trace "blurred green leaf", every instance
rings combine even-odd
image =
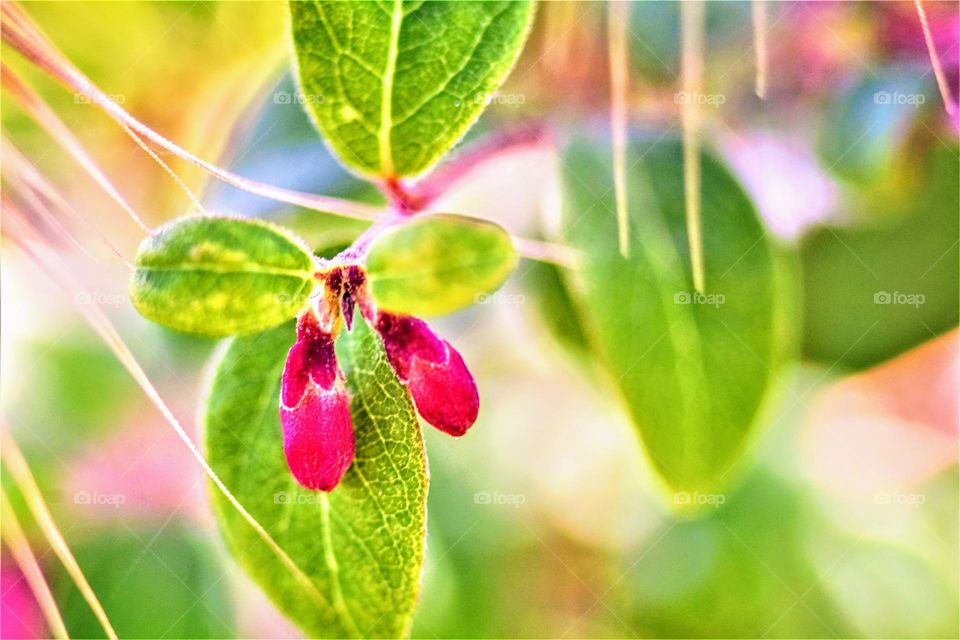
[[[930,90],[930,82],[918,76],[914,70],[886,71],[882,76],[872,75],[864,78],[835,99],[827,109],[820,129],[818,150],[821,161],[826,170],[846,180],[864,183],[874,181],[890,173],[911,125],[922,113],[924,107],[934,96]]]
[[[517,257],[509,234],[496,224],[481,220],[451,215],[431,215],[416,218],[410,222],[386,231],[372,243],[367,257],[366,268],[371,293],[378,305],[391,311],[420,316],[440,315],[458,310],[478,302],[501,285],[516,265]]]
[[[421,433],[411,401],[387,361],[379,340],[361,318],[338,345],[352,399],[351,408],[356,438],[356,458],[339,486],[329,495],[300,488],[288,470],[283,453],[278,410],[281,371],[295,332],[292,322],[256,335],[234,338],[217,369],[205,413],[206,447],[211,465],[232,492],[308,576],[326,600],[320,605],[294,580],[289,571],[218,491],[213,492],[214,509],[229,550],[279,608],[310,635],[325,637],[400,637],[408,630],[419,589],[424,546],[427,474]]]
[[[532,20],[532,2],[395,2],[389,3],[289,2],[302,94],[318,126],[344,164],[366,175],[390,178],[417,174],[431,167],[460,138],[481,113],[489,97],[507,75],[521,49]]]
[[[314,286],[314,263],[311,255],[298,239],[280,228],[259,221],[205,216],[180,219],[154,230],[139,248],[130,286],[130,296],[138,311],[147,318],[178,330],[210,336],[224,336],[261,330],[293,317],[305,304]]]
[[[571,246],[582,252],[585,262],[582,272],[573,274],[572,285],[596,354],[624,400],[657,472],[672,490],[705,490],[729,480],[728,470],[741,459],[768,392],[778,385],[778,371],[787,359],[791,346],[789,265],[764,230],[750,201],[727,171],[709,154],[702,158],[702,208],[706,281],[706,294],[693,292],[685,222],[682,151],[677,142],[633,143],[628,148],[631,239],[628,259],[618,252],[610,149],[591,140],[577,139],[564,154],[564,234]]]
[[[531,261],[518,271],[520,281],[526,293],[533,301],[538,315],[548,333],[564,347],[574,354],[581,355],[589,353],[590,348],[588,339],[570,290],[559,267],[540,261]]]
[[[194,535],[172,525],[159,530],[122,528],[96,531],[94,535],[69,545],[120,638],[234,638],[232,608],[230,602],[228,586],[209,546]],[[65,570],[58,565],[50,582],[71,638],[103,638],[105,634],[99,622]]]
[[[767,472],[753,474],[746,486],[731,495],[722,495],[726,502],[695,521],[675,521],[637,558],[625,557],[627,588],[622,591],[623,605],[632,623],[651,637],[687,638],[708,637],[749,638],[777,637],[798,638],[849,637],[853,635],[805,554],[809,530],[817,524],[817,515],[802,491]]]
[[[882,210],[870,215],[878,204],[869,205],[871,211],[858,217],[885,220],[885,227],[821,227],[803,239],[801,250],[804,287],[804,356],[832,367],[866,368],[894,356],[958,325],[960,254],[958,247],[960,198],[957,146],[947,148],[937,144],[915,168],[921,175],[901,211]],[[852,207],[862,206],[863,197],[857,197]]]
[[[58,336],[56,340],[43,340],[30,343],[26,352],[32,365],[29,369],[18,372],[24,383],[14,405],[17,421],[30,426],[25,436],[36,435],[58,445],[60,451],[76,445],[89,446],[92,439],[101,437],[120,426],[117,420],[136,398],[136,386],[121,364],[105,345],[95,337],[81,331],[70,331]],[[37,402],[36,391],[43,388],[43,402]]]

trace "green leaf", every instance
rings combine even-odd
[[[304,102],[324,136],[344,164],[365,175],[387,178],[415,175],[429,168],[445,154],[479,116],[486,103],[505,78],[519,54],[532,21],[533,4],[526,1],[486,2],[450,2],[434,1],[394,2],[290,2],[292,32]]]
[[[643,441],[653,466],[671,490],[710,491],[732,479],[727,472],[741,459],[768,392],[775,386],[791,343],[785,263],[762,226],[750,201],[727,171],[707,154],[702,159],[702,210],[707,292],[702,296],[693,292],[685,222],[682,151],[678,142],[630,143],[628,176],[631,235],[628,259],[618,252],[610,147],[580,138],[565,151],[563,233],[571,245],[582,253],[585,262],[582,272],[572,274],[571,283],[593,349],[622,398]]]
[[[410,399],[388,364],[380,340],[360,318],[351,334],[341,336],[337,351],[347,372],[356,442],[356,457],[340,485],[329,494],[302,489],[292,478],[284,458],[278,411],[280,379],[287,351],[296,333],[292,322],[255,335],[234,338],[220,362],[209,394],[205,417],[205,442],[210,464],[231,491],[314,583],[325,601],[319,602],[303,589],[290,572],[218,491],[212,490],[215,513],[229,550],[277,606],[309,635],[319,637],[400,637],[408,630],[419,589],[425,537],[425,509],[427,474],[421,431]]]
[[[560,267],[542,261],[531,261],[518,271],[520,283],[538,311],[537,316],[546,332],[570,353],[578,357],[589,353],[589,341],[570,291]]]
[[[840,228],[821,227],[803,239],[800,250],[804,285],[804,356],[830,367],[839,366],[857,369],[875,365],[958,325],[960,251],[958,247],[960,198],[957,176],[960,169],[956,145],[946,148],[937,142],[923,158],[914,162],[910,170],[917,173],[918,181],[909,188],[902,204],[890,199],[869,198],[861,192],[850,203],[849,217],[875,221],[872,225]]]
[[[823,583],[830,571],[819,572],[811,565],[807,544],[812,532],[826,529],[815,503],[798,487],[767,470],[751,474],[734,493],[714,496],[725,503],[718,508],[707,508],[699,519],[679,519],[667,523],[651,542],[621,559],[625,593],[621,613],[631,627],[651,637],[674,638],[762,637],[787,638],[857,637]],[[804,606],[796,606],[798,593],[804,593]]]
[[[122,494],[98,494],[110,498],[115,506],[103,505],[101,509],[115,508],[125,518],[112,528],[95,527],[77,540],[81,527],[71,527],[70,547],[120,638],[235,638],[230,589],[215,550],[205,537],[201,537],[173,521],[164,527],[159,520],[137,525],[137,518],[124,514],[136,498]],[[72,579],[59,563],[50,563],[51,587],[71,638],[104,638],[104,630]]]
[[[139,248],[130,286],[130,296],[137,310],[147,318],[177,330],[211,336],[223,336],[259,331],[290,319],[304,306],[314,286],[314,263],[310,252],[289,232],[261,221],[204,216],[180,219],[154,230]]]
[[[440,214],[414,218],[411,222],[389,229],[374,241],[368,252],[366,268],[371,294],[379,306],[392,311],[420,316],[443,315],[481,301],[502,284],[516,265],[517,257],[509,234],[495,223],[460,216]]]

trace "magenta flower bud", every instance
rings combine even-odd
[[[416,318],[380,312],[377,317],[376,328],[382,337],[388,358],[399,379],[407,385],[418,411],[427,422],[444,432],[454,436],[464,435],[477,418],[479,407],[479,397],[476,385],[461,356],[450,344],[433,333],[426,323]]]
[[[322,327],[314,315],[308,311],[300,318],[297,328],[297,340],[289,351],[281,382],[280,414],[287,465],[295,478],[304,487],[314,490],[330,491],[337,486],[354,458],[355,446],[348,396],[343,377],[336,360],[333,335]]]

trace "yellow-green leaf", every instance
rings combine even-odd
[[[154,230],[140,247],[130,285],[130,296],[137,310],[147,318],[177,330],[211,336],[222,336],[254,332],[273,326],[293,317],[306,303],[314,286],[314,262],[310,253],[296,237],[281,228],[254,220],[222,217],[201,216],[180,219]]]
[[[420,316],[432,316],[446,314],[479,302],[501,285],[516,266],[517,256],[509,234],[495,223],[456,215],[439,214],[420,217],[385,232],[374,241],[368,253],[366,267],[371,293],[378,306],[394,312]]]

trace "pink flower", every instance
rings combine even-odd
[[[280,413],[286,460],[293,475],[302,486],[315,490],[330,491],[339,483],[354,457],[355,447],[349,400],[343,377],[336,360],[333,334],[323,328],[312,311],[306,311],[298,321],[296,342],[289,350],[281,384]]]
[[[286,460],[293,475],[302,486],[314,490],[331,491],[339,484],[356,454],[349,399],[342,372],[337,364],[334,343],[342,321],[350,331],[355,307],[382,338],[387,357],[398,378],[407,388],[419,413],[428,423],[453,436],[463,436],[475,421],[480,407],[477,387],[460,354],[431,330],[425,322],[416,318],[377,311],[366,293],[364,269],[355,265],[342,265],[320,274],[326,290],[318,307],[306,310],[298,320],[296,341],[289,351],[281,382],[280,415]]]
[[[479,396],[475,382],[459,353],[447,342],[439,338],[423,321],[413,317],[380,312],[377,316],[375,327],[382,338],[388,358],[398,377],[406,385],[421,416],[429,423],[444,432],[454,436],[463,436],[476,420],[479,408]]]

